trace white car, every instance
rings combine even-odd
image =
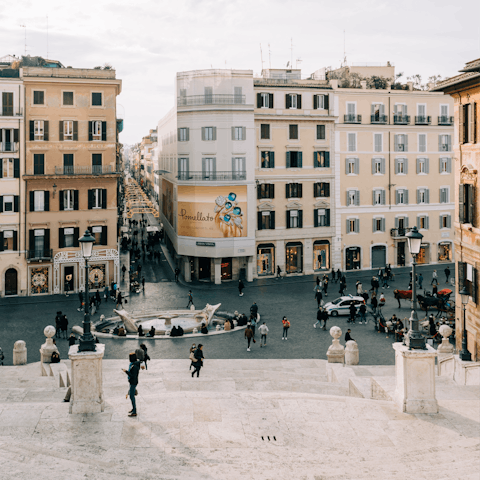
[[[355,296],[350,295],[346,296],[343,296],[325,304],[324,307],[327,312],[330,316],[335,317],[339,315],[350,315],[350,306],[353,302],[358,312],[360,305],[365,304],[364,298],[360,296]]]

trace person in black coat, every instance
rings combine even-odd
[[[138,384],[138,379],[140,368],[140,364],[135,353],[130,353],[129,356],[130,364],[128,370],[122,369],[127,374],[129,383],[129,394],[132,405],[132,410],[129,412],[129,416],[133,417],[137,417],[136,407],[136,403],[135,398],[136,388]]]
[[[348,329],[345,335],[345,342],[351,341],[349,340],[355,341],[351,336],[351,334],[350,336],[351,331],[352,330]]]
[[[242,280],[240,279],[239,278],[238,288],[239,292],[239,296],[243,296],[244,295],[243,292],[242,292],[245,287],[245,286]]]
[[[199,377],[199,373],[201,368],[203,365],[203,361],[204,357],[203,352],[203,345],[199,344],[197,349],[195,350],[194,355],[195,361],[193,362],[192,363],[195,368],[193,372],[192,373],[192,377],[193,379],[195,373],[197,373],[197,378]]]
[[[356,305],[355,307],[354,303],[351,303],[350,307],[349,308],[350,317],[348,321],[348,323],[355,323],[356,309]]]

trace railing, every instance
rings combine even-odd
[[[212,94],[210,95],[203,95],[183,96],[177,97],[177,106],[214,105],[226,105],[245,104],[246,102],[245,95],[223,94]]]
[[[405,237],[406,233],[410,232],[413,229],[409,228],[394,228],[390,229],[390,234],[392,238],[396,238]]]
[[[410,122],[410,116],[408,115],[394,115],[394,124],[409,124]]]
[[[0,115],[3,116],[22,116],[23,114],[23,109],[14,109],[9,107],[5,107],[5,105],[0,111]]]
[[[371,123],[374,124],[383,124],[387,123],[387,115],[379,115],[373,114],[375,115],[371,115]]]
[[[4,142],[0,143],[0,151],[3,152],[14,152],[18,151],[18,144],[15,142]]]
[[[37,249],[33,250],[27,250],[27,259],[30,260],[51,260],[53,256],[53,250],[51,249]]]
[[[94,175],[111,174],[120,173],[121,171],[116,169],[116,167],[111,165],[107,165],[103,166],[55,166],[55,175]]]
[[[214,181],[237,180],[246,180],[246,171],[239,172],[223,171],[212,172],[208,173],[206,172],[192,171],[190,172],[181,172],[177,175],[177,179],[181,181]]]
[[[431,116],[415,116],[415,124],[418,125],[422,125],[420,124],[426,125],[431,124]]]
[[[454,121],[454,117],[452,116],[438,116],[438,125],[452,125]]]
[[[344,115],[344,123],[361,123],[361,119],[362,119],[361,115],[347,114],[348,115]]]

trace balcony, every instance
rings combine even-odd
[[[390,234],[392,238],[404,238],[406,234],[407,233],[411,231],[411,228],[393,228],[391,229],[390,230]]]
[[[32,261],[50,261],[53,257],[53,250],[51,249],[37,249],[33,250],[27,250],[27,260]]]
[[[415,125],[427,125],[431,124],[431,116],[415,116]]]
[[[408,125],[410,122],[410,116],[408,115],[394,115],[394,124],[399,125]]]
[[[386,115],[379,115],[373,114],[375,115],[371,115],[371,124],[386,124],[388,119]]]
[[[121,173],[121,170],[118,170],[115,166],[109,165],[103,166],[55,166],[55,175],[103,175]]]
[[[180,181],[233,181],[231,180],[237,181],[246,180],[246,172],[244,171],[240,172],[222,171],[213,172],[209,173],[198,171],[192,171],[187,173],[185,172],[180,172],[176,178]]]
[[[1,142],[0,145],[0,152],[4,153],[5,152],[17,152],[18,150],[18,143],[16,142]]]
[[[0,110],[0,116],[14,117],[15,116],[22,116],[23,114],[23,109],[13,109],[13,107],[5,106]]]
[[[438,125],[453,125],[454,121],[454,117],[452,116],[438,116]]]
[[[360,124],[362,119],[361,115],[347,114],[348,115],[344,115],[344,123],[356,124]]]
[[[246,100],[245,95],[223,94],[212,94],[210,95],[203,95],[183,96],[177,97],[177,106],[190,106],[213,105],[246,105]]]

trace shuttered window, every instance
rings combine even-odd
[[[181,127],[183,128],[178,128],[177,137],[179,142],[185,142],[189,141],[189,128],[187,127]]]
[[[408,135],[404,134],[396,134],[394,137],[394,150],[398,152],[407,152],[408,150]]]
[[[285,185],[286,189],[286,198],[302,198],[303,192],[302,184],[298,183],[293,183],[291,184],[287,184]]]
[[[275,160],[274,158],[275,156],[273,151],[262,151],[261,154],[261,168],[274,168],[275,166]]]
[[[429,202],[429,189],[427,188],[418,188],[417,191],[417,204],[428,204]]]
[[[380,175],[384,175],[385,173],[385,159],[383,158],[372,158],[372,174]]]
[[[380,133],[375,133],[374,136],[374,151],[377,152],[382,152],[383,150],[383,135]]]
[[[418,137],[418,151],[422,153],[426,152],[427,150],[427,135],[425,134],[419,134]]]
[[[270,124],[261,124],[261,139],[270,139]]]
[[[273,184],[259,184],[257,188],[257,198],[260,199],[273,199],[275,195],[275,185]]]
[[[449,203],[449,188],[447,187],[443,187],[439,189],[440,199],[440,203]]]
[[[374,233],[377,232],[385,232],[385,218],[381,217],[374,217],[373,220],[372,230]]]
[[[385,190],[383,189],[375,189],[373,190],[372,199],[372,204],[375,205],[385,205],[386,201],[386,197]]]
[[[347,140],[348,146],[347,148],[349,152],[355,152],[356,150],[356,133],[348,133],[347,136]]]
[[[429,159],[427,158],[417,158],[416,163],[416,173],[419,174],[428,174],[429,172]]]
[[[440,157],[439,160],[439,173],[442,174],[447,174],[451,173],[451,158],[445,157]]]
[[[246,127],[238,126],[234,126],[232,127],[231,128],[232,140],[239,141],[246,140]]]
[[[316,139],[319,140],[325,140],[326,138],[326,126],[324,125],[317,125],[316,128]]]
[[[329,227],[330,225],[330,209],[314,209],[314,227]]]
[[[444,214],[439,216],[439,227],[440,229],[445,228],[451,228],[451,215],[449,214]]]
[[[319,152],[314,152],[314,168],[328,168],[330,167],[330,163],[329,152],[327,151],[317,151]]]
[[[330,183],[326,182],[320,182],[314,184],[314,197],[330,197]]]
[[[359,219],[355,218],[350,218],[346,220],[346,232],[349,233],[358,233],[360,232],[359,223],[360,223]]]
[[[346,161],[346,174],[349,175],[358,175],[359,173],[359,159],[357,158],[347,158]]]
[[[420,229],[428,230],[429,228],[429,217],[425,215],[422,215],[417,217],[417,228]]]
[[[402,204],[407,205],[408,203],[408,190],[406,189],[397,189],[396,192],[396,204]]]
[[[289,139],[299,140],[298,139],[298,125],[289,125]]]
[[[347,206],[359,206],[360,204],[360,194],[359,190],[353,189],[349,189],[346,193],[346,202]]]

